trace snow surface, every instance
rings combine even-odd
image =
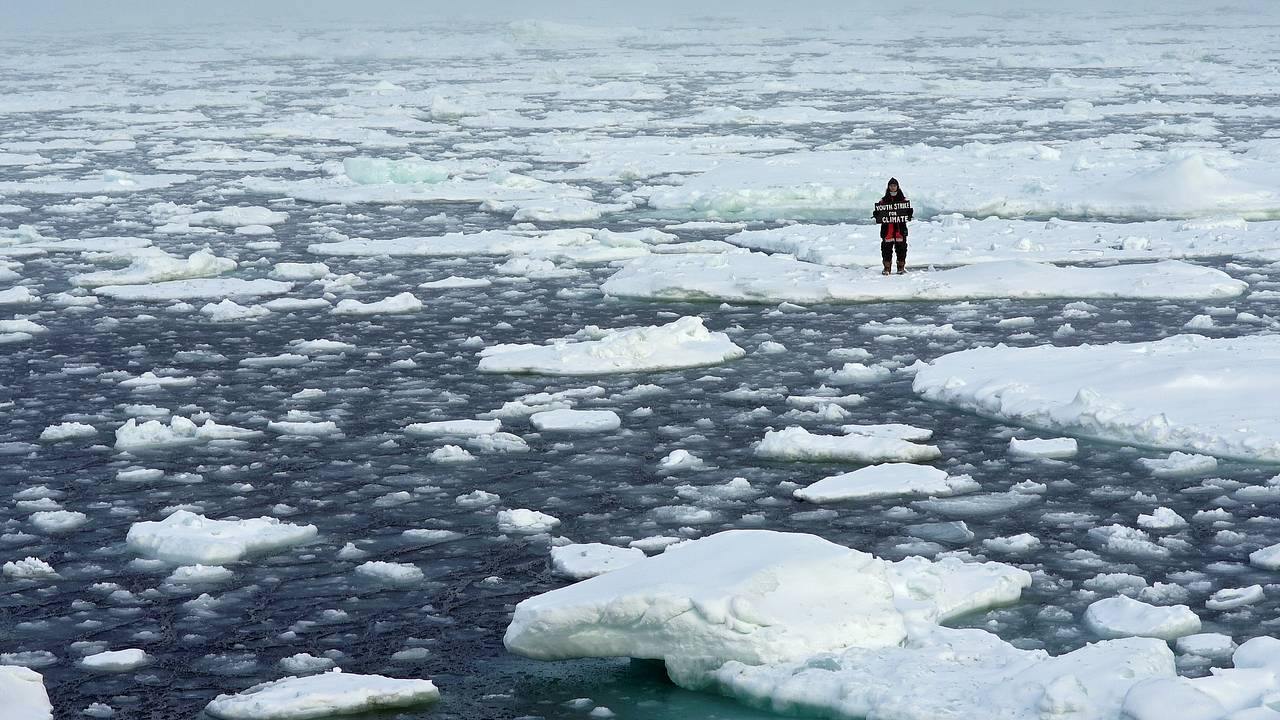
[[[1262,335],[1220,339],[1191,335],[1182,335],[1151,342],[1055,347],[1014,348],[1002,346],[967,350],[939,357],[915,373],[914,390],[930,400],[952,404],[974,412],[1032,426],[1111,441],[1190,451],[1214,456],[1280,462],[1280,421],[1269,407],[1252,402],[1253,398],[1280,394],[1280,336]]]

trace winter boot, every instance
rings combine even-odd
[[[883,261],[883,268],[882,275],[886,275],[886,276],[891,274],[891,261]]]
[[[906,270],[905,261],[899,261],[897,264],[897,274],[905,274]],[[887,266],[886,268],[885,274],[888,274]]]

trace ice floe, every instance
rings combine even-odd
[[[782,256],[753,253],[728,253],[719,255],[642,257],[630,262],[601,285],[603,292],[618,297],[671,300],[716,300],[762,303],[846,303],[903,300],[953,300],[995,298],[1076,298],[1207,299],[1235,297],[1243,294],[1249,285],[1220,271],[1171,260],[1154,263],[1104,267],[1064,267],[1018,260],[991,261],[946,270],[909,272],[906,276],[883,276],[877,270],[821,266]]]
[[[952,404],[982,414],[1032,426],[1114,441],[1253,460],[1280,461],[1280,423],[1270,409],[1253,402],[1253,398],[1280,394],[1280,340],[1272,334],[1220,339],[1183,335],[1150,342],[1058,347],[1011,348],[1003,346],[967,350],[942,356],[917,371],[913,388],[929,400]]]
[[[744,356],[745,351],[732,342],[725,333],[707,330],[700,317],[685,316],[666,325],[614,330],[602,330],[600,339],[577,341],[571,338],[553,341],[550,345],[507,345],[487,348],[481,352],[479,371],[495,373],[529,373],[553,375],[584,375],[637,372],[711,365]]]
[[[979,485],[967,475],[952,476],[940,469],[908,463],[886,463],[866,467],[847,473],[826,477],[806,487],[795,490],[793,494],[799,499],[817,503],[824,503],[848,500],[869,500],[890,497],[913,496],[945,496],[976,490]]]
[[[768,431],[755,448],[756,456],[775,460],[830,461],[866,463],[925,462],[942,457],[938,447],[919,444],[896,438],[852,433],[841,436],[816,435],[797,425],[777,431]]]
[[[250,555],[265,553],[308,542],[316,536],[317,528],[313,525],[292,525],[271,517],[263,517],[241,520],[215,520],[184,510],[177,510],[162,521],[145,521],[134,523],[127,533],[126,541],[131,549],[145,556],[181,565],[219,565],[240,560]]]
[[[432,681],[417,679],[394,679],[379,675],[344,673],[336,669],[326,673],[301,677],[292,676],[254,686],[235,694],[218,696],[209,702],[204,712],[221,720],[301,720],[417,706],[437,701],[441,695]]]

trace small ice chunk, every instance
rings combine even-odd
[[[127,534],[126,541],[133,550],[145,556],[179,564],[196,564],[219,565],[240,560],[248,555],[268,552],[307,542],[316,536],[317,528],[313,525],[300,526],[281,522],[275,518],[265,517],[243,520],[213,520],[186,510],[177,510],[162,521],[147,521],[134,523]]]
[[[615,570],[645,559],[645,554],[642,550],[633,548],[623,548],[600,543],[587,543],[551,547],[551,558],[552,568],[557,574],[577,580],[593,577]]]
[[[1139,459],[1139,463],[1154,475],[1158,477],[1173,477],[1204,474],[1214,471],[1217,467],[1217,459],[1211,456],[1174,451],[1165,459],[1153,459],[1145,458]]]
[[[588,410],[558,409],[533,413],[529,419],[534,428],[541,431],[586,433],[611,431],[620,428],[621,422],[619,417],[613,410]]]
[[[436,421],[421,423],[414,423],[406,426],[405,431],[407,435],[419,437],[461,436],[473,437],[498,433],[501,428],[501,421],[497,419],[487,420],[465,420]]]
[[[411,563],[400,563],[381,561],[367,561],[356,567],[355,572],[359,575],[390,584],[405,585],[419,582],[424,579],[423,571]]]
[[[1124,596],[1117,596],[1096,601],[1089,606],[1084,617],[1086,625],[1098,635],[1107,638],[1134,637],[1148,637],[1171,640],[1200,631],[1201,624],[1199,617],[1187,605],[1177,605],[1162,607],[1152,605]]]
[[[1016,457],[1036,457],[1056,459],[1074,457],[1078,451],[1077,439],[1064,437],[1060,438],[1041,439],[1037,438],[1022,440],[1015,438],[1010,439],[1008,449],[1009,454]]]
[[[1280,570],[1280,542],[1249,553],[1249,560],[1251,565],[1267,570]]]
[[[1195,655],[1212,659],[1221,659],[1230,657],[1237,647],[1231,636],[1218,633],[1198,633],[1181,637],[1176,640],[1175,645],[1179,653]]]
[[[755,454],[759,457],[781,460],[826,461],[840,461],[864,463],[895,462],[926,462],[939,458],[941,453],[936,446],[921,445],[897,439],[862,435],[830,436],[811,434],[802,427],[792,426],[780,431],[768,431],[755,448]]]
[[[1205,608],[1212,610],[1227,610],[1256,603],[1264,599],[1265,595],[1262,586],[1256,584],[1242,588],[1224,588],[1217,591],[1205,602]]]
[[[793,493],[796,498],[816,503],[835,502],[845,500],[867,500],[888,497],[911,496],[946,496],[978,489],[979,485],[967,475],[951,476],[944,471],[933,467],[906,463],[884,463],[863,468],[850,472],[827,477],[807,487],[797,489]]]
[[[498,528],[500,532],[512,534],[535,534],[546,533],[560,525],[560,520],[550,515],[529,509],[500,510],[497,515]]]
[[[87,656],[80,661],[81,665],[88,669],[103,672],[126,672],[149,664],[152,659],[144,650],[134,648],[114,651],[106,651]]]
[[[40,433],[39,440],[43,442],[57,442],[67,440],[92,437],[97,436],[97,430],[91,425],[78,422],[65,422],[47,427]]]

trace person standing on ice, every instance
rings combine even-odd
[[[896,178],[889,178],[884,196],[875,205],[873,215],[880,227],[881,251],[883,266],[883,275],[889,275],[891,271],[891,263],[896,253],[898,274],[904,274],[906,269],[907,239],[908,233],[907,222],[913,218],[913,212],[910,203],[902,192]]]

